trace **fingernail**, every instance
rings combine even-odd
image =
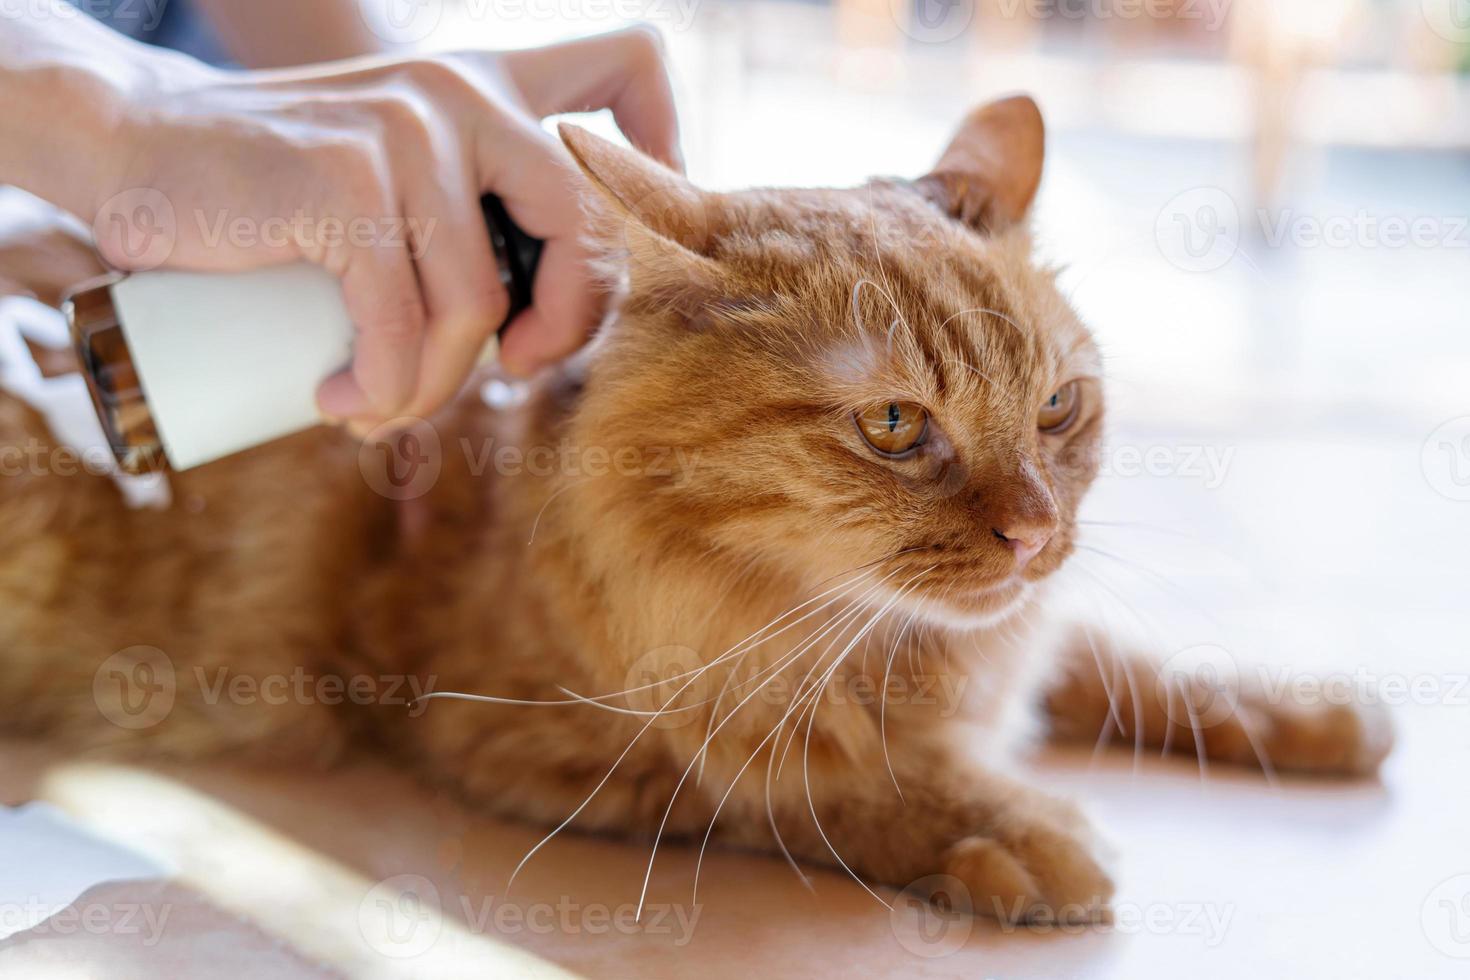
[[[325,416],[334,418],[338,420],[374,414],[366,396],[351,375],[344,373],[329,378],[322,384],[317,393],[318,410]]]

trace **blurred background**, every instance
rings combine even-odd
[[[1263,403],[1279,421],[1283,412],[1461,410],[1444,396],[1468,375],[1464,306],[1449,295],[1470,257],[1470,78],[1470,4],[1460,0],[836,0],[832,3],[677,0],[384,0],[385,31],[433,48],[530,45],[643,20],[665,36],[674,70],[692,176],[710,186],[857,183],[871,175],[922,173],[968,107],[1012,89],[1032,92],[1043,105],[1053,140],[1038,222],[1045,250],[1067,266],[1076,301],[1123,363],[1126,378],[1175,389],[1171,415],[1209,420]]]

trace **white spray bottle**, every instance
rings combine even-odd
[[[315,265],[303,262],[239,273],[198,273],[160,270],[113,277],[80,285],[63,305],[83,373],[101,424],[120,467],[129,474],[188,469],[302,430],[320,422],[314,394],[321,382],[351,362],[353,331],[336,277]],[[494,194],[481,201],[501,279],[510,297],[508,321],[530,304],[531,286],[543,243],[519,230]],[[484,358],[494,358],[499,345],[491,340]]]

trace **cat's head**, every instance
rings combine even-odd
[[[1053,272],[1034,263],[1026,218],[1041,177],[1044,126],[1032,100],[1017,96],[979,108],[967,118],[931,173],[915,181],[877,180],[855,189],[706,192],[645,157],[566,125],[562,136],[598,193],[600,241],[625,294],[618,314],[597,339],[586,392],[574,424],[578,443],[639,450],[641,460],[682,460],[620,481],[610,506],[640,529],[651,549],[670,548],[776,566],[824,589],[852,578],[854,590],[956,625],[979,625],[1015,609],[1034,584],[1056,570],[1073,547],[1076,510],[1093,477],[1103,408],[1099,356],[1089,334],[1057,289]]]

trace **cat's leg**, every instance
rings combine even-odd
[[[1115,886],[1106,867],[1106,850],[1074,804],[1051,796],[1013,776],[963,760],[943,750],[928,751],[904,744],[902,733],[890,732],[891,777],[882,758],[837,761],[826,751],[788,760],[779,780],[771,784],[769,811],[762,802],[767,789],[763,772],[727,808],[720,821],[718,837],[746,846],[780,847],[799,860],[843,867],[864,880],[901,888],[918,885],[928,892],[944,890],[950,902],[1005,921],[1105,922]]]
[[[1079,810],[1018,780],[918,742],[908,722],[930,708],[891,704],[887,733],[893,778],[885,764],[879,720],[872,704],[824,704],[808,739],[804,725],[790,744],[791,724],[775,739],[764,738],[781,715],[777,706],[753,704],[734,714],[674,713],[655,721],[585,705],[498,704],[436,699],[398,719],[389,737],[410,752],[417,772],[453,786],[481,808],[549,828],[568,822],[568,829],[700,843],[705,841],[791,855],[798,861],[829,866],[845,865],[865,881],[902,888],[936,875],[953,875],[965,888],[951,900],[967,899],[976,912],[1011,920],[1095,920],[1104,917],[1114,887],[1098,856],[1102,851]],[[565,700],[565,695],[536,677],[547,669],[565,683],[576,671],[568,665],[524,664],[524,674],[511,661],[496,669],[495,687],[527,701]],[[925,726],[940,744],[963,741],[965,732]],[[434,679],[434,690],[454,689],[452,676]]]
[[[1382,705],[1353,698],[1352,688],[1334,689],[1309,678],[1307,683],[1290,683],[1226,659],[1224,663],[1204,662],[1183,669],[1122,646],[1096,630],[1079,630],[1070,638],[1065,654],[1066,669],[1046,698],[1054,732],[1059,738],[1094,741],[1100,738],[1217,761],[1287,771],[1354,776],[1373,775],[1392,747],[1393,731]]]
[[[645,840],[657,837],[700,845],[708,832],[715,843],[786,853],[805,863],[846,867],[866,881],[902,888],[934,876],[952,876],[965,887],[944,886],[951,900],[1004,920],[1096,921],[1105,918],[1114,887],[1098,855],[1103,851],[1077,808],[1005,775],[964,763],[943,752],[926,753],[903,746],[902,733],[890,732],[896,790],[879,753],[861,762],[835,757],[821,725],[814,730],[809,754],[799,741],[770,785],[770,810],[766,807],[767,769],[777,748],[726,739],[701,772],[697,752],[704,739],[702,722],[675,730],[650,729],[591,707],[518,707],[436,701],[413,725],[412,738],[435,754],[417,759],[419,772],[452,784],[474,803],[494,813],[552,828],[567,820],[572,830],[610,832]],[[755,761],[742,772],[740,763],[754,754]]]
[[[1007,921],[1097,921],[1106,919],[1113,889],[1102,846],[1078,807],[1032,786],[1005,768],[1013,719],[996,716],[1024,685],[1008,674],[1008,652],[992,644],[985,662],[984,690],[967,697],[948,669],[963,662],[963,656],[926,655],[916,646],[914,659],[894,645],[889,657],[856,655],[823,680],[809,680],[797,664],[788,683],[750,686],[709,719],[696,710],[692,722],[669,718],[662,734],[668,757],[702,777],[683,788],[708,800],[709,812],[697,834],[714,840],[785,853],[799,861],[845,868],[862,880],[898,888],[942,889],[951,901]]]

